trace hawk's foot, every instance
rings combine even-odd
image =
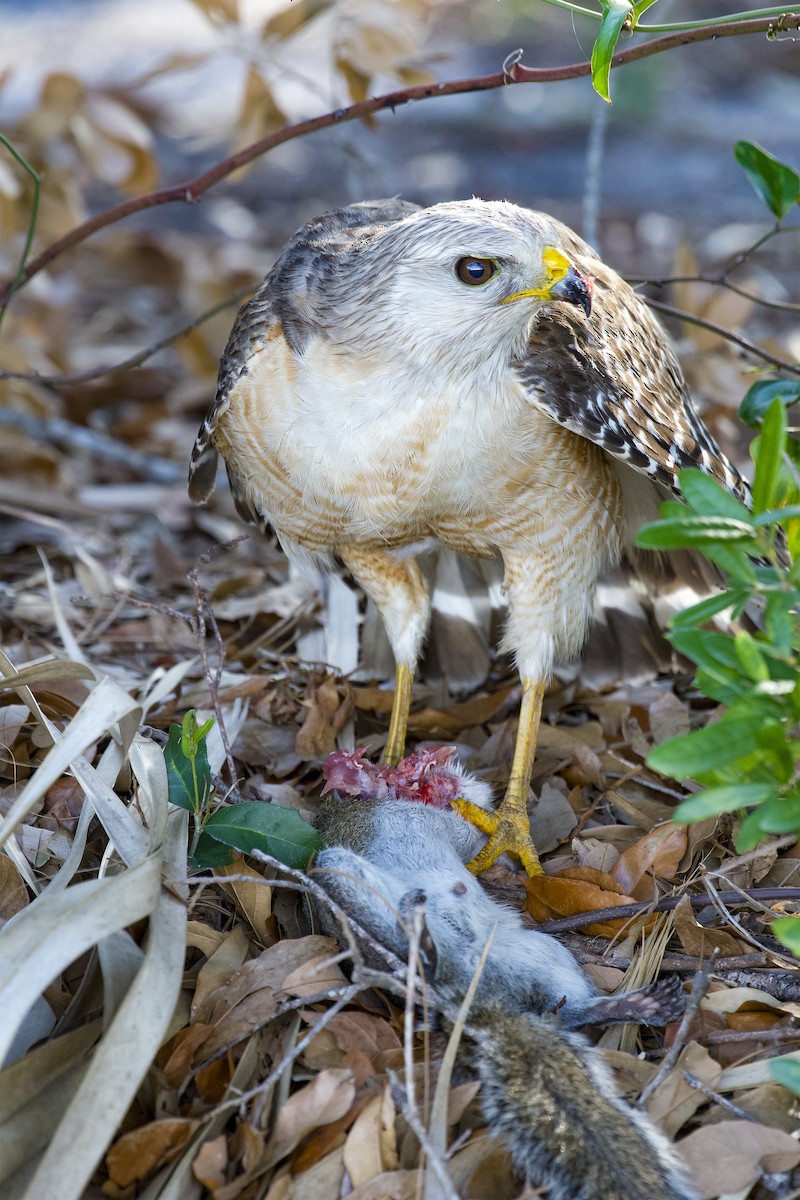
[[[528,876],[538,876],[543,874],[537,851],[532,841],[528,815],[524,803],[509,791],[501,806],[495,811],[487,810],[466,800],[458,799],[452,802],[452,807],[465,819],[489,836],[487,843],[466,866],[472,873],[477,874],[494,864],[503,853],[508,853],[519,859]]]

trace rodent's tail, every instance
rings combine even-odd
[[[696,1194],[686,1181],[670,1144],[644,1114],[630,1107],[616,1094],[611,1077],[599,1054],[582,1036],[557,1030],[536,1018],[509,1015],[497,1007],[469,1016],[472,1027],[478,1026],[476,1064],[482,1080],[483,1110],[489,1125],[507,1141],[517,1170],[525,1172],[536,1186],[549,1185],[548,1200],[696,1200]]]

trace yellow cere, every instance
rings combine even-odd
[[[546,281],[543,286],[534,288],[526,289],[504,299],[501,303],[509,303],[520,298],[530,297],[543,300],[549,299],[552,288],[566,276],[571,266],[569,261],[556,247],[544,246],[542,253],[542,260],[546,275]]]

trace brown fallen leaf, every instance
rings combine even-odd
[[[667,822],[641,837],[621,855],[610,873],[624,891],[638,900],[650,900],[654,893],[654,876],[670,881],[674,880],[680,862],[685,854],[687,843],[686,827]]]
[[[126,1187],[146,1178],[159,1168],[172,1160],[186,1144],[199,1122],[186,1118],[166,1118],[149,1123],[122,1135],[106,1154],[106,1165],[111,1181],[119,1187]]]
[[[632,903],[632,898],[624,893],[620,885],[611,875],[591,867],[569,867],[553,876],[530,877],[524,881],[527,892],[526,906],[533,919],[539,922]],[[607,921],[585,926],[585,932],[591,936],[614,937],[623,927],[624,921]]]
[[[228,1165],[227,1136],[223,1134],[203,1143],[192,1162],[192,1172],[197,1180],[212,1193],[226,1181],[226,1170]]]
[[[684,1077],[685,1070],[714,1090],[722,1073],[722,1066],[714,1060],[705,1048],[693,1041],[682,1050],[674,1067],[667,1075],[647,1102],[647,1113],[670,1139],[674,1139],[675,1135],[708,1100],[702,1091],[691,1086]]]
[[[263,1171],[278,1162],[289,1154],[307,1134],[318,1127],[337,1120],[348,1112],[355,1098],[355,1086],[352,1075],[348,1070],[328,1069],[322,1071],[311,1083],[297,1091],[284,1102],[279,1109],[274,1129],[260,1166]]]
[[[326,676],[321,683],[309,685],[306,701],[308,709],[304,722],[297,734],[295,744],[297,753],[304,760],[319,758],[336,749],[336,737],[352,713],[354,704],[348,685],[343,685],[343,695],[334,676]]]
[[[28,904],[30,899],[27,887],[13,862],[5,855],[0,855],[0,922],[7,921]]]
[[[355,1121],[349,1133],[344,1147],[343,1158],[345,1166],[355,1187],[367,1182],[386,1170],[394,1170],[399,1165],[395,1129],[395,1109],[387,1084],[381,1094],[371,1097]]]
[[[782,1130],[742,1120],[729,1120],[703,1127],[691,1133],[677,1145],[677,1151],[688,1166],[692,1180],[702,1200],[713,1200],[719,1196],[744,1192],[765,1173],[789,1171],[800,1163],[800,1147],[795,1140]]]
[[[723,931],[707,928],[699,924],[695,918],[691,904],[688,898],[685,894],[680,900],[674,911],[674,926],[683,948],[687,954],[703,959],[707,958],[712,949],[718,948],[722,957],[738,956],[748,949],[740,940]]]
[[[215,869],[214,874],[220,881],[221,888],[234,899],[238,911],[243,914],[261,944],[265,946],[274,941],[276,932],[272,918],[272,887],[265,883],[264,876],[248,863],[242,854],[237,853],[229,866]],[[227,876],[237,876],[229,883],[223,882]],[[241,876],[248,876],[252,883],[242,879]]]

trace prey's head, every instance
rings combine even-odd
[[[443,204],[419,210],[380,230],[347,253],[352,271],[348,296],[362,295],[361,312],[362,329],[368,327],[370,336],[416,353],[447,355],[453,352],[481,359],[498,352],[511,356],[522,351],[536,316],[547,306],[562,302],[576,307],[590,319],[592,300],[592,277],[574,261],[580,243],[564,227],[544,215],[509,204],[474,200]]]

